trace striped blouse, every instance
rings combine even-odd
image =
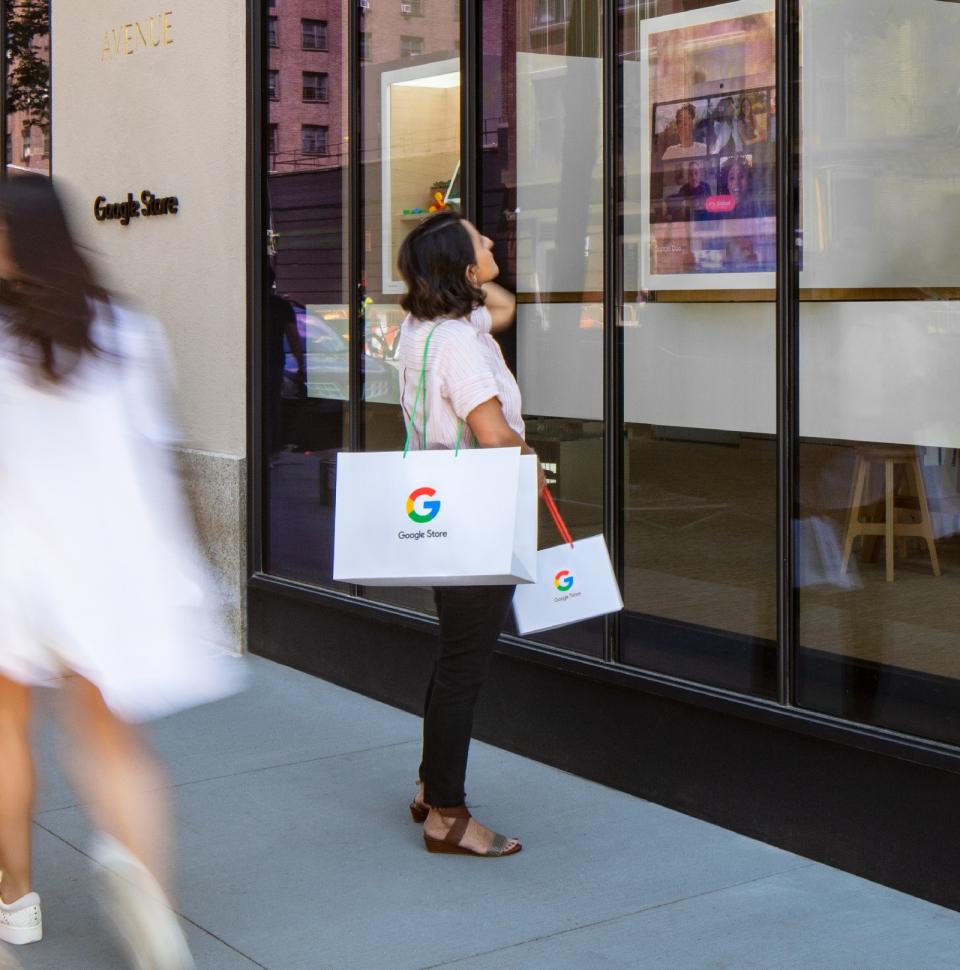
[[[503,357],[500,347],[491,334],[492,319],[486,307],[479,307],[467,318],[420,321],[408,315],[402,323],[397,358],[400,366],[401,402],[406,424],[411,431],[411,448],[422,449],[423,400],[417,406],[417,412],[410,427],[427,337],[435,327],[427,355],[425,384],[427,420],[426,447],[432,449],[453,449],[456,444],[459,420],[464,420],[461,441],[463,447],[473,446],[474,439],[466,423],[466,416],[481,404],[495,397],[499,399],[507,424],[522,437],[525,433],[519,388]]]

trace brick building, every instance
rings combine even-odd
[[[50,174],[51,149],[49,124],[36,125],[22,112],[15,112],[8,115],[8,121],[6,155],[8,167],[15,171],[27,171],[43,174]]]
[[[267,22],[269,57],[267,84],[270,107],[268,164],[271,171],[284,172],[338,167],[346,127],[344,87],[345,79],[339,69],[346,32],[345,10],[334,0],[273,0]]]
[[[26,94],[32,110],[6,111],[5,160],[9,170],[49,174],[51,165],[51,131],[49,117],[49,76],[36,75],[35,83],[29,83]],[[27,58],[48,69],[50,58],[49,15],[45,10],[36,22],[43,30],[29,40]],[[8,52],[7,76],[8,109],[11,95],[23,95],[24,78],[19,75],[20,63],[12,50]],[[6,16],[9,24],[23,15],[21,8],[25,6],[20,0],[8,1]],[[27,8],[25,12],[28,16],[34,12]]]
[[[347,42],[347,6],[334,0],[272,0],[267,22],[269,57],[267,84],[270,101],[268,166],[273,173],[340,167],[347,133],[346,75],[339,69]],[[360,54],[365,85],[369,85],[367,69],[407,61],[442,50],[459,51],[459,8],[452,0],[359,0],[361,12]],[[375,109],[376,90],[370,86],[364,110]]]

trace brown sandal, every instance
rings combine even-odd
[[[478,852],[460,845],[461,841],[467,830],[471,814],[465,805],[448,808],[439,808],[435,809],[442,817],[456,819],[443,839],[436,839],[429,836],[424,832],[424,840],[427,851],[435,853],[464,854],[482,857],[501,857],[511,855],[521,851],[522,846],[519,842],[511,848],[507,848],[509,840],[505,836],[495,833],[492,842],[485,852]]]

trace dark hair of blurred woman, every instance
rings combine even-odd
[[[0,292],[0,312],[6,316],[6,328],[19,342],[24,356],[46,380],[58,383],[71,373],[85,353],[97,351],[89,335],[96,313],[95,300],[105,300],[106,295],[73,242],[59,197],[50,180],[42,176],[18,175],[0,181],[0,237],[0,248],[5,249]]]

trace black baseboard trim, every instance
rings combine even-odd
[[[960,805],[960,780],[948,747],[898,745],[895,738],[859,736],[854,729],[831,738],[829,718],[823,718],[823,731],[799,731],[800,721],[741,698],[742,715],[717,692],[685,697],[668,684],[595,670],[589,661],[564,663],[507,641],[495,658],[477,715],[475,736],[498,746],[916,896],[960,911],[960,846],[954,836]],[[435,627],[424,618],[329,598],[326,602],[264,582],[252,582],[248,597],[250,641],[256,653],[411,712],[418,712],[436,650]]]

